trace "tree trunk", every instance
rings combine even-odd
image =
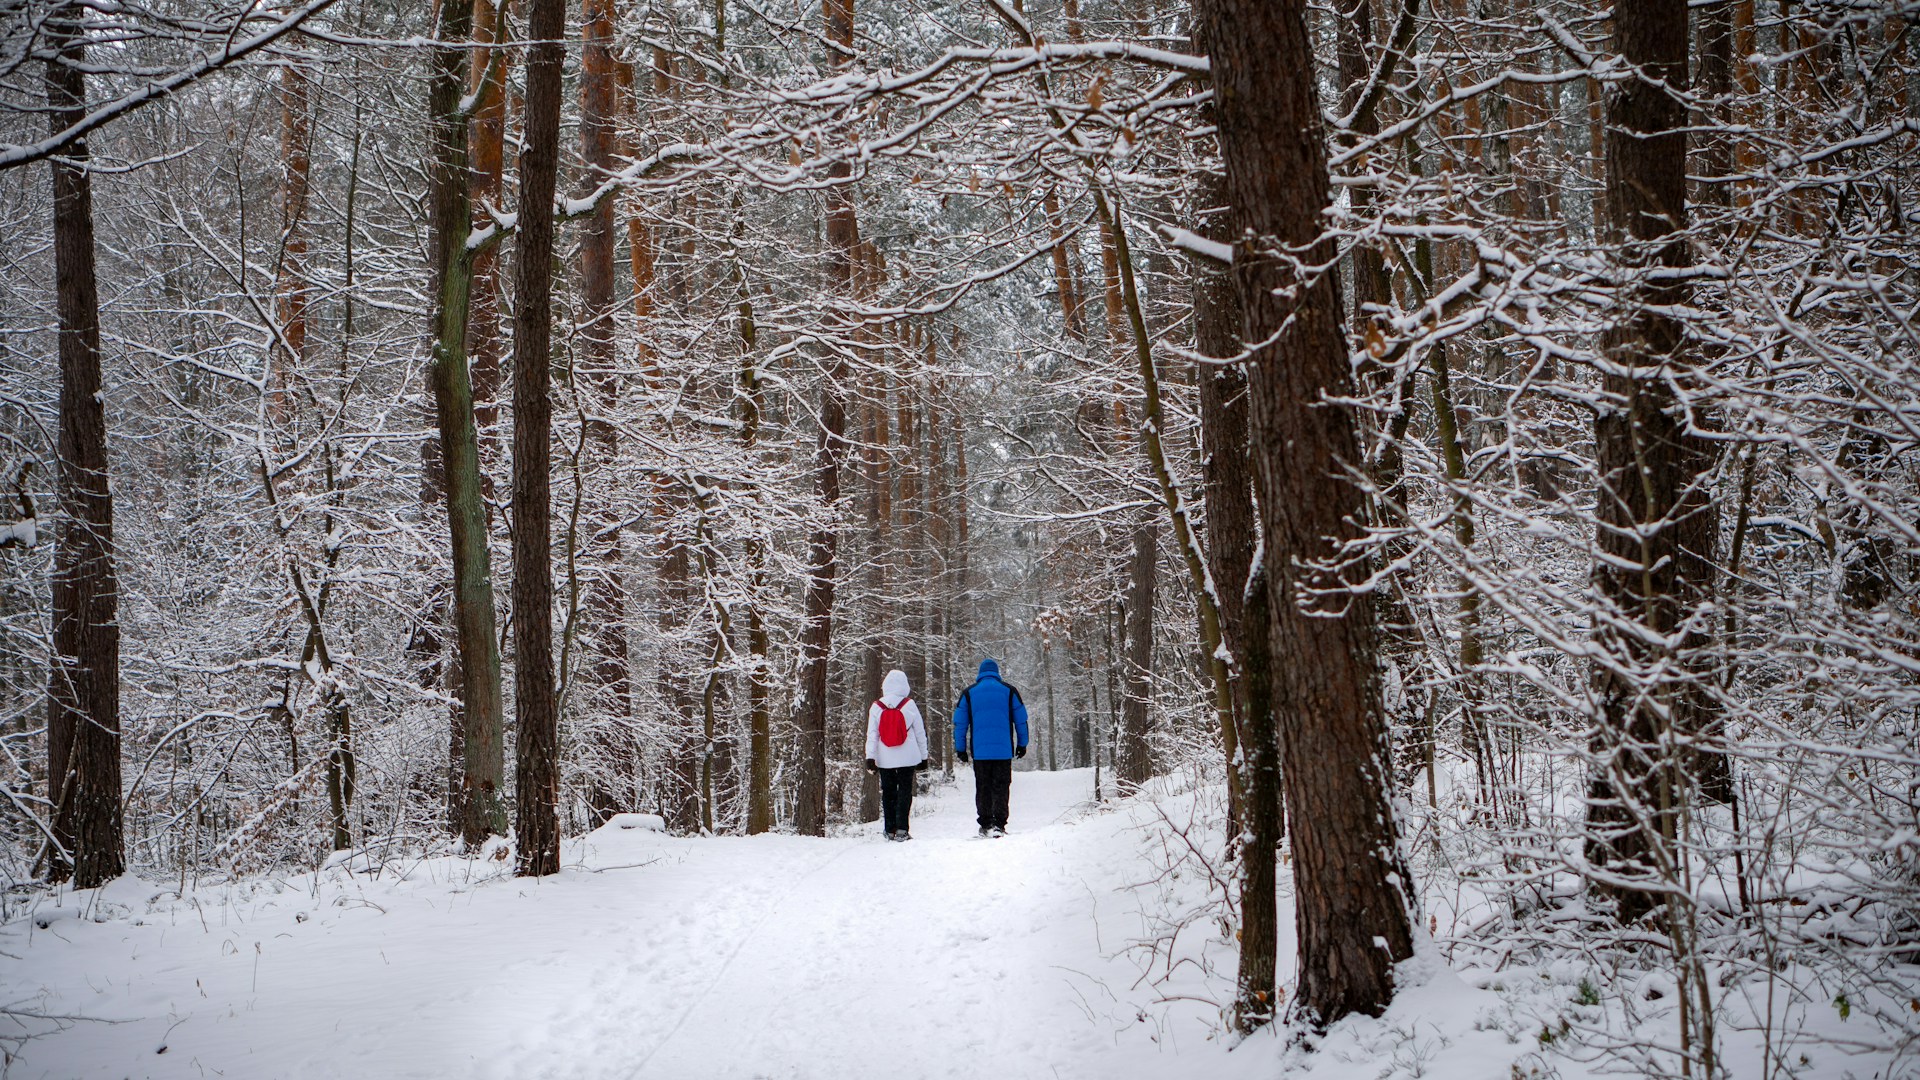
[[[1240,654],[1246,637],[1245,590],[1258,533],[1249,458],[1249,408],[1246,372],[1237,364],[1201,364],[1196,372],[1202,451],[1202,487],[1207,527],[1206,552],[1220,639],[1235,662],[1229,673],[1229,702],[1233,711],[1226,727],[1229,772],[1235,776],[1229,787],[1229,836],[1239,836],[1245,825],[1243,789],[1234,752],[1247,712],[1245,667]],[[1239,354],[1241,311],[1231,278],[1226,273],[1204,267],[1196,276],[1193,292],[1195,349],[1203,356],[1225,359]],[[1223,185],[1212,181],[1203,186],[1199,202],[1207,213],[1201,231],[1209,239],[1224,243],[1231,241]]]
[[[524,143],[520,161],[520,198],[515,259],[513,493],[513,629],[516,670],[515,698],[517,742],[515,825],[519,876],[544,876],[560,871],[558,803],[558,726],[552,659],[552,610],[550,469],[551,435],[550,363],[552,266],[566,6],[565,0],[530,0],[527,68]]]
[[[589,504],[586,555],[589,566],[585,607],[589,622],[587,646],[593,686],[591,710],[597,716],[598,756],[613,774],[596,780],[589,802],[602,823],[614,813],[632,810],[634,749],[626,735],[632,710],[626,614],[627,600],[621,523],[626,511],[611,482],[618,456],[618,433],[610,418],[617,412],[621,383],[615,351],[616,198],[601,198],[586,222],[581,239],[581,327],[575,391],[588,396],[587,429],[588,468],[582,470],[582,481],[601,480],[608,497]],[[597,186],[615,166],[618,141],[614,125],[618,105],[617,66],[613,53],[613,0],[584,0],[581,123],[582,154],[586,187]]]
[[[49,853],[50,876],[57,881],[71,875],[76,888],[96,888],[124,873],[119,702],[119,636],[101,355],[98,293],[87,141],[82,136],[52,161],[55,273],[60,381],[57,488],[60,517],[56,531],[52,591],[53,653],[50,666],[48,700],[49,791],[57,849]],[[45,74],[50,130],[57,134],[86,115],[84,6],[71,2],[52,11],[44,25],[59,59],[47,61]]]
[[[1243,609],[1246,617],[1240,651],[1247,712],[1242,727],[1241,760],[1236,764],[1242,776],[1244,830],[1239,835],[1241,935],[1235,1011],[1236,1024],[1244,1034],[1272,1020],[1276,1011],[1276,972],[1278,937],[1276,889],[1276,850],[1284,835],[1279,749],[1272,705],[1273,671],[1268,629],[1271,611],[1265,567],[1257,567],[1245,588]]]
[[[829,654],[831,650],[837,571],[838,534],[832,524],[822,524],[809,537],[810,573],[805,597],[801,696],[797,722],[799,736],[795,825],[802,835],[824,836],[826,819],[826,770]],[[846,405],[843,390],[847,367],[839,351],[853,338],[851,317],[837,326],[835,353],[820,390],[820,429],[815,449],[815,494],[827,522],[835,519],[840,498],[840,471],[845,452]],[[829,170],[830,185],[825,191],[829,282],[842,305],[852,306],[860,240],[848,162],[838,161]],[[854,59],[854,0],[823,0],[823,10],[834,70],[845,71]]]
[[[747,791],[747,833],[758,834],[771,830],[776,822],[772,786],[773,758],[768,660],[770,639],[760,604],[767,586],[767,553],[765,541],[757,537],[748,540],[748,560],[752,576],[747,631],[751,670],[749,676],[749,745]],[[765,396],[758,377],[757,330],[751,301],[743,295],[739,302],[738,318],[741,347],[740,394],[742,444],[749,456],[755,456]]]
[[[1378,1015],[1393,995],[1393,965],[1411,956],[1410,877],[1400,856],[1381,694],[1376,670],[1372,606],[1350,592],[1363,567],[1320,568],[1359,533],[1364,498],[1345,473],[1362,459],[1352,407],[1330,403],[1353,395],[1335,278],[1329,273],[1303,279],[1273,248],[1302,252],[1306,264],[1330,264],[1333,246],[1320,237],[1330,187],[1304,0],[1201,0],[1212,57],[1218,128],[1236,234],[1260,238],[1236,247],[1234,269],[1245,318],[1243,340],[1257,343],[1250,380],[1255,462],[1270,589],[1272,654],[1287,660],[1273,669],[1273,692],[1294,854],[1299,972],[1297,1005],[1312,1021],[1326,1025],[1356,1011]]]
[[[1693,694],[1682,681],[1663,681],[1653,673],[1665,660],[1651,641],[1670,639],[1712,594],[1714,514],[1705,490],[1710,448],[1685,430],[1686,415],[1673,390],[1674,374],[1689,365],[1683,327],[1669,312],[1687,302],[1688,290],[1680,282],[1636,280],[1648,271],[1688,266],[1685,108],[1678,96],[1688,87],[1688,8],[1684,0],[1622,0],[1613,17],[1615,51],[1648,77],[1622,82],[1607,99],[1606,162],[1609,239],[1620,246],[1622,320],[1602,338],[1609,367],[1594,425],[1599,474],[1597,544],[1606,557],[1594,568],[1596,587],[1613,610],[1599,637],[1610,656],[1594,672],[1602,710],[1594,741],[1595,765],[1589,788],[1587,857],[1610,878],[1600,889],[1615,899],[1620,920],[1632,921],[1658,908],[1661,863],[1671,851],[1685,772],[1671,750],[1669,718],[1686,733],[1698,719]],[[1691,634],[1683,647],[1697,647],[1703,634]]]
[[[500,455],[498,430],[505,336],[501,331],[501,282],[499,245],[488,245],[473,253],[471,269],[471,298],[467,337],[471,375],[474,420],[480,444],[480,489],[491,497],[495,490],[494,474]],[[471,51],[470,86],[476,89],[471,125],[470,211],[475,227],[484,228],[493,222],[491,211],[503,209],[504,164],[507,122],[506,83],[516,50],[505,48],[489,48]],[[507,39],[506,0],[472,0],[472,36],[476,43],[503,44]]]
[[[308,242],[305,221],[311,170],[311,127],[308,114],[310,81],[304,64],[290,61],[281,68],[282,232],[275,286],[275,309],[281,339],[272,352],[273,360],[267,407],[275,435],[289,446],[295,441],[289,428],[296,411],[294,396],[302,360],[307,356],[308,314],[313,289],[307,277]]]
[[[1265,572],[1253,570],[1252,559],[1259,534],[1249,455],[1249,404],[1245,369],[1236,365],[1202,365],[1197,373],[1210,572],[1216,590],[1222,636],[1235,661],[1233,684],[1240,757],[1227,763],[1238,775],[1239,812],[1228,834],[1237,840],[1241,893],[1241,938],[1235,1018],[1242,1033],[1270,1022],[1276,1010],[1277,912],[1275,899],[1276,849],[1284,834],[1284,815],[1270,685]],[[1194,286],[1195,346],[1203,356],[1223,358],[1239,354],[1242,314],[1232,278],[1227,273],[1203,271]],[[1224,243],[1231,239],[1223,187],[1213,184],[1201,200],[1211,211],[1202,234]]]
[[[433,144],[430,183],[434,269],[438,277],[430,374],[435,396],[441,468],[452,550],[457,689],[461,704],[454,714],[460,758],[455,828],[467,844],[478,845],[490,835],[505,835],[503,703],[488,540],[472,382],[466,352],[474,253],[469,249],[468,124],[460,109],[467,69],[466,51],[450,44],[466,40],[471,31],[471,9],[463,3],[443,3],[437,39],[450,45],[433,49],[429,104]]]
[[[1118,782],[1127,790],[1136,789],[1150,780],[1153,770],[1150,736],[1152,717],[1150,708],[1154,593],[1158,566],[1157,521],[1151,518],[1135,526],[1127,592],[1125,601],[1124,684],[1121,741],[1116,770]]]

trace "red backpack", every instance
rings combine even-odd
[[[888,747],[898,747],[905,743],[907,736],[907,724],[902,707],[912,698],[904,698],[897,706],[886,706],[882,700],[874,703],[882,708],[879,719],[878,734],[881,742]]]

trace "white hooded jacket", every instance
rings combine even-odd
[[[897,669],[889,671],[884,680],[881,699],[869,706],[865,755],[883,769],[918,765],[928,758],[928,744],[922,715],[916,703],[910,700],[909,684],[905,673]],[[896,706],[903,702],[907,731],[907,739],[900,746],[887,746],[881,741],[879,733],[882,706]]]

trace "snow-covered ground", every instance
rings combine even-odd
[[[1232,947],[1202,863],[1182,856],[1180,832],[1201,794],[1164,794],[1092,809],[1088,772],[1016,773],[1010,836],[975,839],[969,778],[916,802],[913,842],[887,844],[873,824],[822,840],[789,836],[677,838],[644,828],[607,827],[568,846],[566,872],[538,882],[509,877],[504,862],[446,858],[333,869],[292,879],[187,891],[126,878],[96,893],[52,894],[0,930],[0,1043],[15,1052],[5,1075],[20,1078],[237,1077],[259,1080],[336,1077],[660,1078],[1072,1078],[1433,1077],[1457,1080],[1599,1073],[1605,1059],[1581,1063],[1542,1049],[1538,1017],[1486,983],[1444,970],[1435,961],[1384,1018],[1340,1024],[1309,1052],[1266,1033],[1230,1050],[1217,1005],[1231,993]],[[1810,1075],[1897,1075],[1864,1061]],[[1573,987],[1532,987],[1530,1001],[1568,999]]]

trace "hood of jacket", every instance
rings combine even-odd
[[[983,679],[988,677],[999,678],[999,669],[996,660],[989,658],[983,660],[979,667],[977,679]]]
[[[896,706],[911,695],[908,679],[905,673],[899,669],[889,670],[883,681],[881,700],[887,707]]]

